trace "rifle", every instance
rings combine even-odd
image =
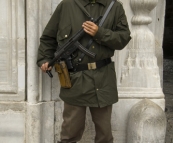
[[[86,34],[84,30],[82,29],[84,28],[81,29],[73,36],[61,47],[59,47],[58,45],[57,50],[54,55],[56,56],[49,62],[48,67],[53,66],[56,61],[60,61],[65,60],[67,63],[68,68],[71,69],[73,68],[71,61],[71,57],[70,57],[73,53],[75,51],[78,49],[80,50],[87,55],[93,58],[95,58],[96,54],[90,51],[81,45],[78,41],[79,40]],[[102,17],[103,16],[100,16],[95,20],[94,21],[92,17],[91,20],[91,21],[95,23],[98,23],[99,21]],[[53,76],[51,72],[52,71],[46,71],[47,74],[52,78]]]

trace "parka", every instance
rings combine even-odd
[[[106,10],[111,2],[111,0],[96,0],[96,3],[90,3],[89,0],[62,0],[56,9],[44,30],[42,35],[40,39],[40,45],[38,51],[37,65],[40,66],[46,62],[50,62],[54,56],[57,46],[61,47],[65,43],[77,32],[82,28],[82,23],[89,20],[93,17],[95,19],[103,15]],[[91,70],[87,70],[76,72],[70,72],[70,76],[72,84],[72,87],[69,89],[61,88],[59,96],[65,102],[69,104],[79,106],[100,107],[104,107],[112,104],[118,102],[118,94],[116,80],[116,75],[115,71],[114,62],[111,63],[103,67],[97,69]],[[80,64],[85,64],[94,62],[108,58],[110,58],[114,55],[114,51],[123,49],[127,45],[131,38],[130,33],[125,13],[122,4],[116,1],[113,6],[106,19],[102,26],[98,28],[98,31],[94,37],[87,34],[78,41],[81,43],[85,48],[92,37],[93,42],[89,48],[89,50],[96,54],[96,58],[92,58],[86,55],[83,59]],[[80,56],[82,52],[78,49],[74,54],[76,55],[74,59],[72,59],[73,64],[77,63]]]

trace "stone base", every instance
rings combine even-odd
[[[23,102],[19,103],[14,102],[10,103],[1,102],[0,105],[0,142],[5,143],[56,143],[60,138],[61,125],[63,120],[62,117],[63,105],[63,101],[57,102],[44,102],[36,104],[31,104]],[[131,108],[137,103],[143,99],[120,99],[118,103],[114,104],[113,108],[112,117],[112,130],[114,138],[114,143],[126,143],[126,133],[128,117],[128,114]],[[87,110],[86,125],[84,133],[82,139],[79,143],[94,143],[95,132],[93,122],[92,124],[91,116],[89,110]],[[165,107],[165,99],[150,99],[164,109]]]
[[[0,102],[0,143],[24,143],[25,141],[25,106],[26,104],[24,102],[20,103],[14,102]]]
[[[54,102],[42,102],[44,103],[32,104],[27,104],[27,112],[26,121],[27,119],[26,126],[26,143],[54,143]]]
[[[127,136],[126,132],[128,119],[128,114],[131,108],[137,103],[143,99],[120,99],[118,103],[114,104],[113,108],[112,117],[112,131],[114,138],[114,143],[127,143],[126,140],[126,136]],[[84,133],[84,134],[80,143],[94,143],[94,137],[95,135],[94,126],[92,122],[90,113],[88,112],[87,111],[86,127]],[[163,109],[165,108],[165,100],[163,99],[152,99],[150,100],[154,102],[157,104]]]

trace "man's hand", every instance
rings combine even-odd
[[[82,27],[83,27],[85,32],[92,36],[96,36],[94,35],[96,34],[98,30],[98,26],[94,23],[90,21],[87,21],[83,23]]]
[[[42,65],[40,68],[43,72],[47,72],[45,71],[50,70],[53,68],[51,67],[48,68],[48,64],[50,63],[47,62],[43,64]]]

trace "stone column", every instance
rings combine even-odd
[[[45,23],[45,19],[49,18],[51,13],[51,1],[39,0],[27,0],[26,9],[27,7],[27,96],[26,129],[26,143],[54,143],[54,103],[51,99],[51,81],[49,77],[45,74],[44,76],[41,71],[36,64],[37,58],[37,53],[39,45],[39,39],[45,25],[42,25]]]
[[[27,98],[29,103],[37,103],[39,99],[39,70],[36,64],[37,55],[37,51],[39,43],[39,38],[38,40],[39,34],[39,1],[37,0],[29,1],[31,0],[27,1],[27,70],[27,74],[29,78],[27,80]]]
[[[165,104],[164,95],[162,91],[159,70],[159,68],[162,68],[161,65],[157,66],[157,58],[155,52],[156,42],[154,33],[153,35],[154,30],[150,28],[160,24],[163,26],[163,23],[159,23],[156,20],[157,15],[153,12],[164,9],[164,5],[156,8],[158,9],[154,9],[159,1],[157,0],[131,0],[130,3],[124,0],[123,5],[125,9],[131,32],[132,39],[125,49],[119,52],[116,52],[116,57],[118,54],[118,58],[114,57],[116,65],[117,75],[118,81],[119,103],[114,104],[112,117],[112,126],[114,138],[114,142],[121,143],[127,143],[127,124],[129,116],[130,109],[137,103],[141,101],[142,99],[147,98],[151,100],[158,105],[164,110]],[[162,33],[163,27],[158,31]],[[152,23],[152,18],[154,19],[154,23]],[[149,24],[151,25],[149,29]]]
[[[150,11],[155,7],[158,1],[159,0],[146,1],[148,0],[131,0],[131,5],[133,12],[134,10],[134,15],[132,19],[133,29],[131,36],[132,36],[132,40],[130,42],[128,46],[128,57],[126,61],[126,65],[127,66],[123,67],[121,79],[121,87],[131,87],[146,88],[146,89],[154,92],[156,91],[161,92],[159,69],[157,65],[157,59],[155,55],[155,38],[153,34],[148,27],[148,26],[152,21],[151,17],[149,15]],[[159,97],[163,97],[162,93]]]

